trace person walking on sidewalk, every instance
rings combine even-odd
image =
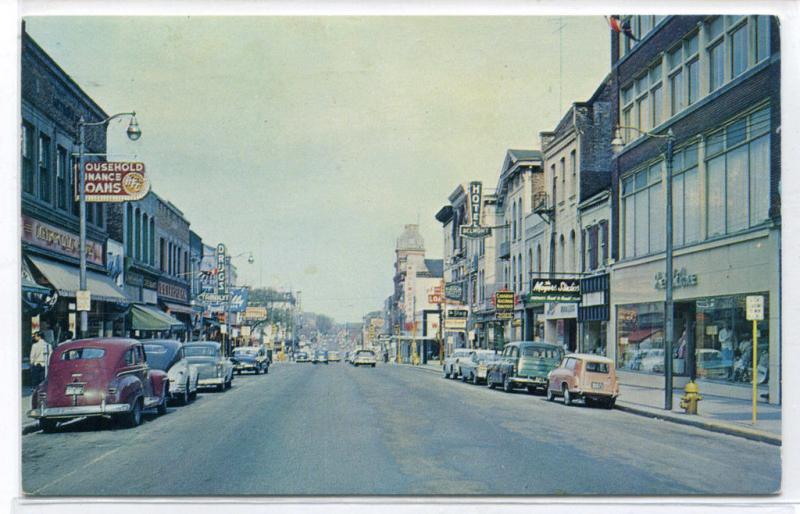
[[[48,363],[50,352],[50,345],[45,341],[40,332],[36,332],[33,337],[34,341],[30,351],[29,360],[31,367],[31,377],[32,387],[38,386],[45,377],[45,369]]]

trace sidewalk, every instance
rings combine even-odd
[[[31,418],[27,417],[27,411],[30,410],[32,388],[28,386],[22,386],[22,395],[20,405],[21,415],[20,419],[21,421],[22,435],[38,430],[38,421]]]
[[[699,415],[687,415],[680,407],[680,399],[684,390],[676,388],[673,392],[673,411],[663,410],[664,398],[663,389],[620,383],[620,395],[616,403],[616,408],[622,411],[713,431],[778,445],[782,445],[781,426],[782,409],[780,405],[772,405],[760,400],[757,407],[757,425],[751,425],[752,401],[708,394],[699,391],[703,399],[698,406]],[[441,374],[441,368],[437,359],[424,365],[412,366],[420,370]]]

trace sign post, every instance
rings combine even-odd
[[[746,297],[746,319],[752,321],[752,378],[752,424],[756,425],[757,419],[757,405],[758,393],[757,389],[758,377],[758,339],[757,322],[764,320],[764,298],[760,295],[751,295]]]

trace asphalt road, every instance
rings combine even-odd
[[[544,398],[521,392],[510,394],[445,379],[425,371],[391,365],[357,369],[342,363],[323,365],[282,363],[271,366],[269,375],[235,377],[233,388],[225,393],[203,393],[191,406],[170,408],[166,416],[149,415],[137,429],[118,429],[104,422],[79,422],[52,434],[34,433],[22,437],[23,491],[31,496],[176,495],[483,495],[621,495],[770,494],[780,489],[780,448],[774,446],[619,412],[546,402]]]

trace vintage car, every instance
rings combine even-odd
[[[475,350],[468,359],[461,359],[459,364],[462,381],[469,381],[476,385],[486,380],[487,373],[489,364],[499,359],[500,355],[493,350]]]
[[[377,362],[375,354],[372,350],[364,349],[360,349],[355,352],[353,357],[352,364],[355,366],[368,366],[375,367]]]
[[[186,343],[184,346],[185,355],[191,364],[197,367],[198,371],[198,385],[200,388],[209,387],[213,387],[220,391],[230,388],[233,380],[233,363],[226,357],[222,356],[220,343],[211,341],[201,341],[199,342]]]
[[[309,362],[310,360],[308,354],[305,352],[301,351],[296,354],[295,358],[295,362]]]
[[[183,344],[175,340],[142,340],[148,364],[151,368],[164,371],[168,374],[169,382],[169,399],[185,405],[196,397],[198,388],[198,369],[189,363],[185,356]]]
[[[613,360],[601,356],[588,354],[568,354],[564,358],[560,366],[549,373],[548,380],[547,399],[552,402],[557,395],[563,397],[565,405],[571,405],[576,398],[583,398],[587,406],[601,405],[609,409],[613,407],[619,394],[619,388]]]
[[[329,351],[328,354],[328,361],[331,362],[339,362],[341,359],[338,352],[336,351]]]
[[[141,342],[132,339],[114,338],[97,338],[71,341],[57,346],[51,356],[46,379],[33,390],[28,416],[37,419],[42,430],[46,432],[53,431],[59,422],[73,418],[88,417],[103,417],[116,419],[126,426],[135,427],[141,423],[143,410],[156,407],[159,414],[165,414],[169,384],[167,373],[149,368],[145,351]]]
[[[268,373],[269,361],[265,349],[261,347],[243,346],[234,348],[230,359],[234,366],[234,370],[238,375],[246,371],[250,371],[257,375],[260,373]]]
[[[316,364],[321,363],[328,364],[328,352],[325,350],[316,350],[313,357],[312,363]]]
[[[495,361],[488,364],[487,369],[486,381],[489,388],[493,388],[498,384],[502,385],[504,391],[511,392],[514,388],[525,386],[530,393],[547,388],[547,377],[549,372],[557,367],[563,356],[563,351],[561,346],[549,343],[536,341],[520,341],[507,344],[499,358]]]
[[[463,348],[459,348],[454,350],[452,354],[445,358],[443,364],[443,374],[444,378],[451,378],[456,379],[460,374],[460,369],[459,365],[461,361],[469,359],[472,354],[476,350]]]

